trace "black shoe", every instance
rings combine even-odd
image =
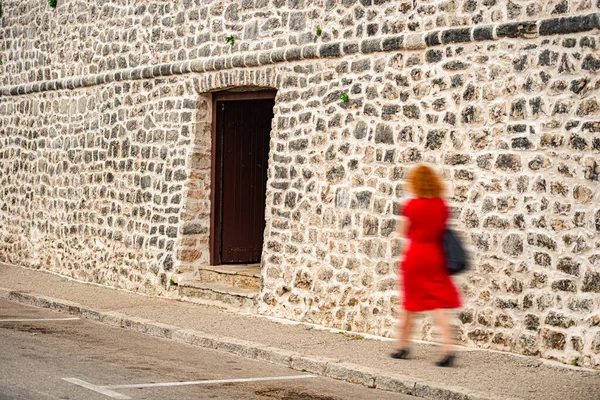
[[[437,362],[436,361],[436,366],[443,367],[452,367],[455,358],[455,354],[451,353],[450,353],[446,355],[445,355],[443,359]]]
[[[408,359],[408,356],[410,352],[410,349],[406,348],[408,349],[400,349],[396,350],[396,352],[390,354],[391,357],[397,359]]]

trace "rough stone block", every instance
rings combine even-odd
[[[407,50],[418,50],[423,49],[427,47],[426,41],[425,40],[421,34],[410,34],[405,37],[405,41],[404,46]]]
[[[271,59],[273,63],[276,63],[285,61],[285,50],[283,49],[277,49],[271,52]]]
[[[573,280],[567,279],[564,279],[553,282],[551,286],[553,290],[567,292],[573,292],[573,293],[577,292],[577,286]]]
[[[340,361],[335,359],[324,357],[295,355],[294,355],[291,358],[290,368],[300,371],[312,373],[320,375],[324,375],[326,370],[329,363],[335,363]]]
[[[492,26],[483,26],[479,27],[474,27],[473,30],[473,39],[476,41],[484,41],[493,40],[494,38],[494,27]]]
[[[584,279],[582,288],[582,292],[587,292],[600,293],[600,273],[596,272],[585,272]]]
[[[550,312],[546,317],[545,324],[550,325],[555,327],[559,327],[567,329],[575,325],[575,321],[562,314],[555,312]]]
[[[325,376],[353,383],[360,384],[370,387],[374,387],[377,374],[378,376],[378,371],[365,367],[353,364],[342,362],[344,363],[328,363],[324,373]]]
[[[441,41],[443,44],[460,43],[466,43],[471,41],[471,28],[456,28],[454,29],[445,30],[441,32]]]
[[[539,328],[540,324],[540,320],[538,316],[533,314],[527,314],[525,317],[525,325],[526,329],[531,330],[536,330]]]
[[[265,361],[284,366],[289,367],[291,366],[292,358],[298,354],[296,353],[276,348],[272,348],[267,346],[261,346],[256,348],[256,359],[259,360]]]
[[[599,27],[598,14],[583,15],[570,17],[546,19],[541,21],[539,27],[539,34],[545,36],[550,35],[569,34],[588,31]]]
[[[241,68],[245,66],[244,60],[244,56],[242,55],[234,55],[232,59],[232,66],[235,68]]]
[[[537,26],[536,22],[532,21],[526,21],[524,22],[520,22],[504,24],[499,25],[496,29],[496,37],[499,38],[507,37],[508,38],[529,38],[537,36]]]
[[[402,35],[397,35],[399,36],[388,37],[384,38],[382,42],[382,50],[385,51],[395,51],[403,49],[404,40],[404,36]]]
[[[506,171],[518,172],[522,170],[521,157],[516,154],[500,154],[497,158],[495,164],[496,168]]]
[[[439,31],[435,31],[430,33],[425,36],[425,42],[426,46],[430,47],[435,46],[442,44],[441,40],[440,39],[440,33]]]
[[[353,42],[344,42],[343,47],[343,51],[345,55],[355,54],[356,53],[360,52],[360,43],[356,41],[351,41]]]
[[[544,329],[542,333],[543,338],[545,345],[549,348],[557,350],[564,350],[566,345],[566,337],[563,333],[546,329]]]
[[[557,268],[558,270],[573,276],[580,276],[580,263],[576,262],[571,258],[569,257],[564,257],[566,258],[561,258],[557,264]]]
[[[341,43],[327,43],[319,46],[319,56],[322,57],[326,58],[335,57],[340,57],[341,55]]]
[[[516,234],[510,234],[504,239],[502,246],[502,251],[506,254],[513,256],[517,256],[523,253],[523,240],[520,235]]]
[[[389,375],[380,375],[376,377],[375,384],[378,389],[390,391],[397,393],[402,393],[412,395],[414,391],[415,385],[419,380],[408,377],[400,375],[395,375],[391,374]]]
[[[285,57],[286,61],[291,62],[300,60],[302,55],[301,52],[301,48],[296,47],[288,49],[285,53]]]
[[[382,40],[380,39],[366,39],[360,42],[361,53],[367,54],[380,51],[382,50]]]
[[[308,45],[303,47],[302,48],[302,58],[305,59],[312,59],[317,58],[317,54],[318,48],[316,45]]]
[[[584,59],[581,68],[584,70],[596,72],[600,71],[600,55],[596,54],[588,54]]]

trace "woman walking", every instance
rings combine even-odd
[[[403,289],[403,300],[404,318],[399,331],[398,349],[391,356],[398,359],[407,359],[410,351],[409,342],[414,313],[435,310],[435,316],[441,333],[443,358],[435,364],[444,367],[452,366],[455,356],[453,352],[453,341],[447,309],[460,307],[461,303],[458,292],[447,271],[443,248],[443,237],[448,218],[448,207],[442,198],[443,182],[430,167],[422,165],[412,170],[408,177],[408,190],[417,197],[407,201],[403,208],[404,223],[399,225],[399,232],[411,240],[401,266]]]

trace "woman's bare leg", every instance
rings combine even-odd
[[[402,322],[399,328],[398,349],[408,349],[410,346],[410,340],[412,328],[412,324],[413,318],[414,313],[407,310],[405,310],[404,317]]]
[[[437,322],[440,328],[442,339],[442,346],[443,354],[449,354],[453,352],[454,341],[452,335],[448,314],[446,309],[436,309],[435,312]]]

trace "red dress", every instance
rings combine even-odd
[[[421,197],[408,201],[403,210],[403,214],[409,221],[408,237],[410,242],[405,258],[401,265],[404,295],[403,308],[409,311],[419,312],[442,308],[456,308],[461,306],[461,301],[457,290],[446,270],[445,259],[443,252],[443,236],[448,217],[448,209],[444,201],[440,198],[426,199]]]

